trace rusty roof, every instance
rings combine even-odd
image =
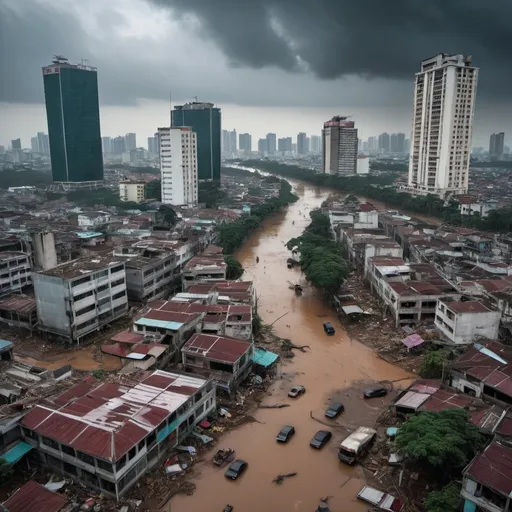
[[[93,272],[118,265],[122,265],[124,270],[125,264],[125,260],[121,257],[116,257],[111,254],[101,255],[97,254],[93,258],[89,257],[80,258],[64,263],[45,271],[37,272],[39,274],[63,278],[64,279],[71,279],[77,277],[81,277],[90,276]]]
[[[153,431],[196,392],[206,384],[206,380],[193,376],[157,370],[153,372],[141,372],[120,378],[116,383],[100,382],[90,377],[53,399],[38,404],[22,419],[22,425],[44,436],[92,456],[115,462]]]
[[[243,340],[207,334],[200,334],[196,333],[190,339],[182,348],[183,352],[193,355],[199,355],[209,359],[222,362],[233,363],[239,360],[242,356],[248,352],[251,346],[249,342]]]
[[[110,338],[111,340],[116,342],[121,343],[133,344],[142,342],[144,339],[144,334],[132,332],[128,330],[119,332]]]
[[[59,512],[68,503],[68,499],[64,496],[51,491],[33,480],[30,480],[15,491],[8,500],[2,504],[8,512],[34,512],[37,508],[37,512]]]
[[[11,311],[16,312],[20,314],[28,314],[32,312],[36,311],[36,303],[34,295],[14,295],[0,300],[0,310]]]
[[[485,304],[481,302],[476,300],[466,301],[457,301],[452,299],[444,298],[446,299],[441,299],[448,309],[456,313],[488,313],[494,310],[490,307],[486,306]]]
[[[507,498],[512,491],[512,449],[501,445],[498,441],[493,441],[486,447],[484,451],[475,457],[464,472],[465,476],[477,481]]]

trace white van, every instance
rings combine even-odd
[[[361,459],[365,455],[376,435],[377,431],[368,427],[358,427],[354,432],[344,439],[340,445],[338,455],[339,460],[348,464],[352,464]]]

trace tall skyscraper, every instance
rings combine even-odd
[[[102,146],[102,150],[103,154],[111,154],[113,151],[113,147],[112,138],[109,136],[103,136],[102,138],[101,136]]]
[[[247,133],[244,133],[239,135],[239,147],[240,151],[248,152],[252,151],[252,139],[251,135]]]
[[[370,136],[368,139],[368,148],[370,152],[376,152],[378,149],[378,138],[374,136]]]
[[[38,137],[32,137],[31,140],[31,151],[34,153],[39,153]]]
[[[11,149],[14,150],[21,150],[22,148],[21,139],[19,138],[11,141]]]
[[[127,152],[136,149],[137,145],[136,140],[136,133],[127,133],[125,136],[125,147]]]
[[[185,205],[192,206],[197,204],[198,196],[198,170],[197,147],[197,137],[190,127],[173,127],[171,128],[158,128],[160,147],[160,159],[162,203],[177,206]]]
[[[112,153],[116,155],[120,155],[126,152],[126,142],[124,137],[120,136],[119,136],[112,139]]]
[[[81,186],[96,186],[103,181],[103,163],[100,128],[97,69],[83,65],[72,65],[65,58],[56,57],[50,66],[43,67],[45,98],[50,146],[53,181],[65,184],[69,188]]]
[[[265,139],[259,139],[258,142],[258,152],[260,156],[264,156],[268,154],[268,141],[265,137]]]
[[[278,139],[278,151],[283,153],[292,151],[292,138],[290,137],[285,137],[287,138],[282,138]]]
[[[148,147],[148,151],[152,156],[159,154],[158,143],[158,138],[154,136],[152,137],[148,137],[147,142]]]
[[[322,149],[322,139],[320,136],[316,135],[311,135],[310,140],[310,149],[311,153],[318,154],[320,154]]]
[[[38,132],[37,135],[39,152],[45,155],[50,155],[49,138],[49,136],[43,132]]]
[[[307,140],[307,134],[302,132],[300,132],[297,136],[297,154],[302,155],[303,155],[307,154],[309,150]]]
[[[222,134],[221,143],[222,153],[232,155],[237,152],[237,134],[235,128],[231,131],[227,130],[222,130]]]
[[[409,186],[415,192],[422,194],[432,193],[444,198],[450,194],[467,194],[473,122],[478,74],[478,69],[471,65],[471,56],[439,54],[422,62],[420,72],[416,74],[411,144],[409,166]]]
[[[498,160],[502,158],[504,153],[504,139],[505,135],[503,131],[499,133],[495,133],[491,134],[490,138],[489,151],[489,157],[492,159]]]
[[[230,133],[229,131],[230,142],[230,146],[231,152],[236,154],[238,150],[237,142],[237,133],[235,129],[233,129]]]
[[[378,136],[378,148],[379,152],[385,154],[389,153],[391,148],[390,145],[390,135],[386,132],[385,132]]]
[[[347,117],[336,116],[324,123],[324,127],[322,132],[323,144],[323,173],[344,176],[356,175],[357,171],[358,141],[358,134],[354,121],[349,120]]]
[[[275,154],[277,149],[277,138],[275,133],[267,133],[266,137],[267,143],[267,150],[269,155]]]
[[[181,106],[177,106],[172,110],[171,115],[172,127],[190,127],[197,135],[197,146],[198,176],[200,181],[220,181],[221,155],[221,109],[214,107],[214,103],[193,102]]]

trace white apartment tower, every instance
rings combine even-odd
[[[358,143],[358,132],[354,122],[349,120],[347,117],[336,116],[324,123],[322,134],[323,173],[341,176],[351,176],[356,175],[357,169]]]
[[[468,190],[468,181],[472,136],[472,132],[478,73],[478,69],[471,65],[471,56],[439,54],[422,62],[421,71],[416,74],[412,134],[410,146],[409,177],[408,183],[412,192],[423,195],[431,193],[444,198],[454,194],[465,194]]]
[[[172,127],[170,128],[158,128],[161,180],[162,203],[177,206],[187,205],[192,206],[197,204],[198,198],[198,177],[197,154],[197,134],[188,127]]]

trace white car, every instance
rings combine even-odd
[[[305,393],[305,391],[306,391],[304,386],[296,385],[298,386],[293,386],[288,393],[288,396],[292,398],[296,398]]]

